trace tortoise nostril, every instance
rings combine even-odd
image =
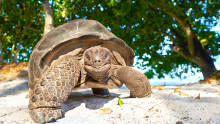
[[[100,63],[102,61],[100,60],[94,60],[94,63]]]

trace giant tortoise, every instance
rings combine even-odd
[[[28,107],[30,116],[35,122],[42,123],[55,121],[63,116],[61,106],[67,99],[72,90],[79,88],[92,88],[93,94],[101,96],[108,96],[109,93],[108,89],[115,88],[120,88],[124,83],[130,91],[130,97],[143,97],[150,96],[151,92],[151,88],[147,77],[143,74],[131,68],[134,60],[134,52],[125,42],[106,29],[102,24],[94,20],[85,20],[79,19],[64,24],[52,30],[47,34],[38,42],[31,55],[28,67],[29,67],[29,96],[30,98]]]

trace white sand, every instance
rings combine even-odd
[[[144,124],[148,123],[163,124],[174,124],[178,121],[182,121],[184,124],[199,123],[220,123],[220,85],[208,84],[195,84],[191,86],[169,86],[161,87],[162,91],[157,88],[153,88],[153,95],[149,98],[128,98],[130,92],[126,89],[115,89],[111,91],[113,97],[108,99],[104,98],[100,98],[93,96],[90,90],[74,91],[71,95],[69,99],[65,104],[62,109],[66,111],[64,118],[57,120],[57,124],[127,124]],[[27,90],[27,80],[16,80],[14,81],[4,82],[0,82],[0,124],[3,123],[11,124],[15,123],[17,124],[34,123],[31,119],[28,114],[27,105],[28,105]],[[112,110],[112,112],[102,113],[104,112],[98,108],[108,108]],[[121,106],[117,105],[118,101],[119,96],[125,104]],[[178,92],[174,94],[174,90],[178,87],[180,90],[181,94]],[[200,94],[200,100],[195,98]]]

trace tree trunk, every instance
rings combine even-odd
[[[212,74],[217,71],[217,70],[211,57],[206,55],[202,55],[202,56],[196,58],[200,58],[196,60],[199,60],[197,61],[197,65],[198,65],[204,77],[204,79],[210,77],[211,75]]]
[[[43,3],[43,7],[45,15],[45,22],[44,31],[44,35],[45,35],[54,28],[53,24],[54,24],[52,11],[50,7],[49,6],[48,0],[45,0],[44,5]]]
[[[3,52],[2,45],[2,41],[0,41],[0,64],[4,63],[3,62]]]
[[[15,54],[15,47],[16,41],[14,41],[12,47],[11,54],[10,63],[12,63],[16,62],[16,58],[14,52]]]
[[[17,56],[15,56],[15,46],[16,42],[13,42],[11,54],[10,63],[15,63],[17,60]]]
[[[11,62],[13,63],[17,62],[17,57],[20,51],[21,46],[22,42],[23,39],[26,34],[26,32],[30,27],[31,24],[30,24],[26,26],[25,26],[23,31],[23,33],[21,29],[22,34],[20,36],[20,33],[16,35],[19,35],[20,37],[19,36],[19,40],[17,48],[16,49],[16,45],[17,41],[16,43],[17,38],[16,37],[14,43],[13,41],[11,56]]]
[[[204,77],[204,79],[206,79],[210,77],[211,75],[212,74],[217,71],[216,68],[212,68],[211,66],[203,66],[205,67],[200,67],[202,73]]]
[[[217,71],[216,67],[215,67],[213,59],[211,57],[205,48],[203,48],[199,40],[198,39],[194,37],[193,39],[194,43],[194,48],[195,46],[194,52],[195,50],[195,55],[191,56],[196,60],[194,60],[199,67],[201,71],[203,74],[204,78],[208,78],[211,74]]]
[[[213,59],[212,59],[206,49],[203,48],[199,40],[195,37],[193,38],[194,50],[193,49],[194,53],[193,56],[189,51],[188,46],[184,47],[180,46],[172,46],[172,49],[176,52],[182,56],[186,59],[196,64],[200,69],[205,79],[206,78],[207,78],[211,76],[211,74],[212,74],[217,71],[215,66],[214,63]]]
[[[204,78],[208,78],[212,73],[216,72],[216,67],[215,67],[213,59],[210,56],[205,48],[203,48],[195,33],[192,28],[191,24],[183,18],[180,16],[179,16],[171,11],[170,11],[162,5],[161,4],[153,5],[153,4],[150,6],[157,8],[161,8],[164,13],[165,11],[165,13],[173,18],[175,18],[176,22],[180,25],[185,33],[186,37],[186,39],[179,34],[179,33],[174,30],[176,29],[171,28],[171,32],[175,35],[178,40],[179,41],[180,41],[179,45],[175,46],[175,45],[177,42],[171,38],[171,40],[173,41],[174,47],[173,45],[173,50],[175,51],[186,59],[198,65],[198,66],[203,74]],[[164,2],[163,0],[161,1]]]
[[[11,57],[11,63],[16,63],[17,61],[17,55],[16,57],[15,55]]]

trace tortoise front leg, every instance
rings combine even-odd
[[[130,91],[130,97],[143,97],[150,96],[151,92],[151,86],[146,76],[138,71],[131,68],[132,67],[124,66],[117,66],[113,75],[115,77],[120,81],[125,84]]]
[[[63,112],[62,114],[61,106],[67,99],[73,88],[76,84],[78,81],[79,76],[80,72],[79,64],[78,60],[74,59],[71,55],[65,55],[54,61],[51,65],[49,69],[43,74],[42,78],[38,81],[36,81],[36,85],[31,89],[29,91],[30,95],[29,106],[29,113],[31,117],[35,122],[40,123],[52,122],[62,117],[63,117]]]

